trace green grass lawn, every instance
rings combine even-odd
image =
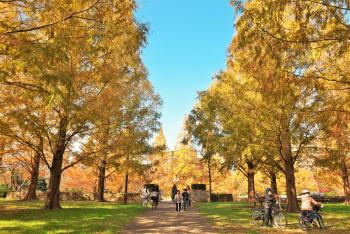
[[[31,202],[0,200],[0,233],[31,233],[35,234],[40,233],[119,233],[126,224],[143,211],[139,204],[124,205],[113,203],[79,202],[62,202],[63,209],[52,211],[42,210],[43,202],[36,201]]]
[[[251,209],[250,205],[246,203],[231,202],[229,203],[200,203],[198,206],[201,212],[209,218],[217,230],[222,233],[305,233],[299,229],[298,220],[299,214],[287,214],[288,224],[287,229],[282,231],[278,229],[257,227],[250,220]],[[325,204],[322,213],[326,227],[326,230],[321,230],[315,229],[308,232],[307,233],[350,233],[350,206],[346,206],[342,204]]]

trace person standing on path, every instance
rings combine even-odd
[[[177,192],[177,187],[175,183],[172,188],[171,195],[172,201],[174,204],[174,199]]]
[[[177,190],[177,193],[174,198],[176,205],[176,210],[179,214],[181,210],[181,205],[183,198],[180,192],[180,190]]]

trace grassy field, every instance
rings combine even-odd
[[[35,234],[40,233],[119,233],[122,228],[131,220],[143,211],[139,204],[123,205],[112,203],[78,202],[62,202],[63,210],[47,211],[42,209],[43,203],[38,201],[32,202],[12,201],[0,200],[0,233],[31,233]]]
[[[250,218],[251,210],[247,203],[202,203],[198,205],[200,212],[209,217],[215,228],[221,233],[305,233],[299,229],[298,220],[299,214],[287,214],[288,224],[287,229],[282,231],[278,229],[257,227],[252,223]],[[322,213],[326,227],[326,230],[322,230],[314,229],[306,233],[326,233],[324,234],[333,233],[350,233],[350,206],[346,206],[342,204],[325,204]]]

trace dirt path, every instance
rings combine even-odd
[[[122,233],[122,234],[147,233],[164,233],[168,234],[179,233],[205,233],[209,234],[215,233],[207,219],[201,215],[195,207],[191,207],[188,211],[183,211],[178,214],[175,210],[175,205],[169,201],[165,201],[160,203],[157,210],[153,210],[149,209],[140,216],[126,227]]]

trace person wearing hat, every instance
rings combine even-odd
[[[276,198],[279,196],[274,194],[272,189],[271,188],[267,188],[265,191],[265,196],[264,213],[264,226],[269,226],[270,222],[272,223],[272,209],[276,202]]]
[[[303,214],[306,217],[310,217],[312,220],[313,216],[312,213],[314,212],[313,210],[313,206],[321,206],[321,203],[314,200],[310,194],[310,191],[308,190],[303,190],[301,198],[302,205],[301,203],[301,210]]]

